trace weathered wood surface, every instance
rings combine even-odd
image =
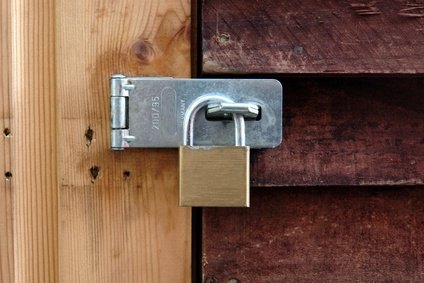
[[[275,149],[252,151],[251,158],[251,183],[255,186],[349,185],[367,185],[424,184],[424,98],[423,94],[424,82],[423,78],[343,78],[309,79],[282,79],[284,87],[284,113],[283,144]]]
[[[339,0],[320,1],[252,0],[204,0],[202,10],[203,73],[332,73],[363,74],[368,73],[377,74],[424,73],[424,0],[407,1],[401,0],[377,1]]]
[[[424,199],[424,187],[359,188],[355,187],[334,188],[283,188],[279,190],[262,189],[253,191],[251,208],[207,208],[203,210],[203,282],[392,282],[424,282]]]
[[[0,187],[0,282],[57,282],[58,277],[57,236],[57,172],[56,127],[54,49],[54,1],[33,1],[17,0],[15,1],[1,1],[0,8],[1,35],[0,46],[1,59],[0,80],[0,119],[2,135],[0,145],[0,169],[3,177]]]
[[[59,273],[61,282],[189,282],[191,274],[191,209],[178,207],[178,159],[176,150],[131,150],[120,152],[111,152],[109,140],[109,78],[114,72],[129,75],[147,75],[185,77],[190,75],[190,5],[188,1],[136,1],[132,0],[116,1],[57,0],[56,7],[57,84],[59,107],[60,160],[59,251]]]

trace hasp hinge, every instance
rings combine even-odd
[[[125,76],[121,75],[114,75],[111,80],[111,97],[110,95],[111,103],[111,147],[115,150],[122,150],[127,147],[129,147],[129,142],[135,140],[135,137],[129,135],[129,92],[135,89],[135,85],[130,82]]]

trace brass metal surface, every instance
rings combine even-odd
[[[250,203],[249,194],[250,194],[249,173],[249,158],[250,148],[246,146],[230,147],[200,147],[180,146],[179,151],[179,162],[180,206],[187,206],[224,207],[249,207]]]

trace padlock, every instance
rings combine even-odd
[[[233,102],[227,98],[215,95],[201,97],[192,103],[187,110],[184,120],[184,145],[180,146],[179,151],[179,164],[180,206],[211,207],[249,207],[250,201],[249,166],[250,148],[245,145],[245,128],[243,115],[232,113],[235,129],[235,146],[193,146],[193,129],[195,117],[199,110],[212,102]]]

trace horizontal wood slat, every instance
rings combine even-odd
[[[284,73],[381,74],[405,74],[424,73],[424,0],[407,1],[396,0],[382,1],[336,0],[323,1],[245,0],[204,0],[202,9],[203,69],[204,73]]]
[[[424,187],[360,188],[283,188],[279,190],[259,189],[253,190],[251,208],[211,208],[203,209],[203,270],[204,282],[424,282]]]
[[[424,184],[424,97],[422,93],[424,86],[424,80],[419,78],[329,78],[327,79],[290,79],[282,80],[284,87],[284,115],[283,130],[284,136],[282,145],[275,149],[252,151],[251,160],[251,185],[257,186],[342,185]]]

